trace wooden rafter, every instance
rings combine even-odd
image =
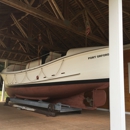
[[[18,31],[15,30],[15,29],[13,29],[12,34],[15,35],[15,33],[19,36],[21,37],[21,35],[18,33]],[[30,51],[29,50],[28,44],[25,44],[27,52],[28,51],[28,54]],[[17,38],[16,42],[20,42]],[[14,32],[16,32],[14,33]],[[15,40],[15,39],[14,39]],[[23,41],[22,41],[23,42]]]
[[[27,34],[25,32],[17,20],[13,14],[10,15],[12,19],[14,22],[14,24],[15,22],[17,27],[24,37],[28,38]]]
[[[78,0],[78,2],[82,5],[83,9],[84,7],[91,18],[92,18],[95,23],[99,28],[104,35],[106,40],[107,36],[108,37],[105,32],[101,25],[97,20],[94,15],[93,15],[89,9],[90,8],[87,8],[85,4],[84,4],[82,0]]]
[[[69,10],[68,8],[69,2],[68,0],[63,0],[63,17],[68,20],[68,16]]]
[[[5,18],[3,20],[2,24],[0,25],[0,29],[1,29],[8,19],[9,17],[9,15],[5,16]]]
[[[35,30],[37,29],[36,33],[37,32],[37,34],[35,35],[35,38],[38,38],[38,32],[41,33],[42,36],[44,36],[44,43],[46,43],[47,44],[49,41],[48,41],[48,36],[46,35],[46,33],[44,33],[44,30],[46,30],[46,27],[44,26],[43,22],[40,21],[39,19],[36,18],[35,19],[33,19],[33,23],[35,28],[36,27]],[[42,30],[41,30],[41,26],[42,26]],[[43,30],[43,31],[42,30]],[[46,32],[46,31],[45,32]],[[43,41],[42,41],[43,42]]]
[[[28,53],[26,53],[18,51],[13,50],[1,49],[0,47],[0,51],[4,51],[10,53],[12,53],[17,54],[15,53],[20,54],[30,56],[36,57],[35,56],[35,55]]]
[[[108,2],[105,0],[106,1],[102,0],[97,0],[100,2],[106,5],[108,5]]]
[[[25,49],[20,42],[17,42],[21,45],[20,46],[25,53],[26,53],[26,50]]]
[[[53,45],[54,44],[52,38],[51,34],[49,30],[50,29],[45,30],[47,31],[48,38],[51,45]]]
[[[30,3],[31,6],[35,1],[36,0],[31,0]]]
[[[0,55],[1,59],[5,53],[5,51],[3,51],[4,52]]]
[[[42,4],[43,5],[49,0],[44,0],[41,4],[34,8],[36,9],[40,8]],[[16,21],[18,21],[19,22],[29,15],[27,12],[26,14]],[[0,30],[4,30],[8,28],[4,28],[0,29]],[[13,26],[16,24],[14,23],[12,24],[10,25]],[[30,5],[34,4],[33,3],[32,4],[30,0]],[[34,1],[36,0],[32,0],[32,2]],[[8,15],[8,17],[9,17],[9,16]]]
[[[130,40],[130,36],[125,28],[123,26],[123,30],[128,39]]]
[[[19,59],[19,61],[23,61],[22,60],[23,55],[21,55]],[[21,64],[22,64],[22,63],[21,62]]]
[[[39,5],[43,5],[47,2],[49,1],[47,0],[42,0],[41,4]]]
[[[9,38],[16,40],[22,41],[26,43],[30,42],[32,44],[37,45],[37,43],[32,41],[28,41],[28,40],[29,39],[18,36],[10,34],[11,33],[0,32],[0,35],[2,35]]]
[[[7,58],[8,60],[11,54],[11,52],[9,52]]]
[[[13,59],[17,59],[15,58],[19,55],[16,53],[13,57]],[[22,55],[19,56],[20,58],[21,56]],[[12,58],[12,57],[11,56],[11,58]]]
[[[84,13],[85,9],[83,9],[83,10],[76,14],[70,21],[71,22],[72,22],[80,15]]]
[[[95,0],[91,0],[95,7],[97,8],[98,12],[99,12],[106,23],[107,25],[108,23],[108,22],[104,15],[98,6],[96,1]]]
[[[108,2],[103,0],[97,0],[100,2],[108,6]],[[123,13],[129,16],[130,16],[130,13],[126,11],[123,10]]]
[[[54,35],[55,38],[57,38],[60,43],[62,43],[63,48],[64,48],[68,50],[68,47],[64,40],[63,40],[63,38],[59,37],[58,33],[55,33],[55,30],[53,30],[51,27],[44,23],[43,25],[43,22],[41,22],[39,19],[36,19],[38,23],[38,24],[41,24],[46,29],[50,30],[51,33]],[[56,30],[56,32],[57,32],[58,30]],[[45,35],[45,33],[43,33]],[[57,29],[59,29],[57,28]]]
[[[28,57],[26,56],[24,59],[24,61],[26,61]]]
[[[85,32],[84,31],[80,31],[74,27],[73,26],[69,26],[65,24],[64,23],[62,20],[58,20],[58,19],[52,16],[51,16],[44,12],[36,9],[30,6],[28,6],[22,2],[14,0],[10,0],[6,1],[5,0],[1,0],[0,2],[15,8],[22,11],[27,13],[31,15],[33,15],[33,16],[46,21],[52,24],[65,29],[75,33],[82,36],[85,36]],[[93,35],[92,36],[88,36],[88,38],[94,41],[96,40],[96,42],[98,42],[102,44],[107,45],[108,43],[107,41],[103,39]]]
[[[4,42],[0,39],[0,43],[4,48],[8,48],[7,47]]]
[[[29,14],[27,23],[28,27],[28,38],[30,38],[31,40],[33,33],[32,34],[33,29],[33,20],[32,15],[31,17]]]
[[[16,40],[23,41],[24,44],[29,43],[35,45],[41,45],[45,47],[45,48],[49,48],[48,47],[53,50],[61,50],[61,48],[55,46],[55,48],[53,45],[49,46],[48,44],[44,44],[32,41],[28,41],[28,39],[24,38],[14,35],[8,33],[0,32],[0,35],[4,35],[6,37]]]
[[[59,18],[59,17],[51,1],[49,0],[48,1],[53,11],[57,18],[58,20]]]
[[[17,42],[17,40],[14,44],[15,45],[11,48],[13,49],[10,49],[13,51]],[[10,55],[14,53],[11,53],[11,50],[10,52],[8,56],[8,60],[10,56]],[[17,53],[15,53],[13,57],[15,60],[15,58],[17,55]]]
[[[54,6],[57,12],[62,20],[65,20],[57,4],[55,1],[56,0],[50,0]]]
[[[29,5],[31,4],[27,1],[29,0],[24,0],[24,2]]]

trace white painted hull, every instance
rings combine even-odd
[[[45,64],[40,65],[29,69],[24,69],[24,70],[8,72],[8,70],[7,69],[2,72],[1,75],[5,83],[5,86],[9,87],[10,86],[15,86],[31,84],[55,83],[60,82],[77,81],[90,80],[105,79],[109,78],[109,52],[108,48],[101,48],[103,49],[99,49],[91,51],[85,52],[86,51],[77,54],[66,56],[60,58],[49,62]]]
[[[109,57],[108,48],[105,48],[92,50],[90,47],[88,52],[88,48],[84,48],[82,49],[75,49],[68,52],[66,56],[57,59],[41,65],[37,66],[38,64],[35,62],[30,63],[26,65],[26,69],[30,66],[33,67],[28,69],[19,70],[20,66],[10,66],[6,68],[6,69],[2,71],[1,75],[5,83],[6,89],[7,94],[11,97],[15,97],[20,98],[34,100],[45,100],[51,102],[57,103],[60,102],[64,104],[67,104],[71,106],[79,108],[88,109],[91,107],[91,109],[95,109],[95,108],[103,105],[106,101],[106,92],[102,89],[104,89],[108,88],[109,84]],[[89,100],[85,100],[87,99],[92,99],[93,103],[89,103]],[[15,68],[16,71],[11,71]],[[92,94],[88,94],[88,93],[88,92]],[[92,106],[90,105],[93,104]],[[90,107],[85,107],[88,106]]]

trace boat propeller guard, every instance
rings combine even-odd
[[[92,95],[87,97],[86,96],[86,100],[87,104],[89,104],[90,109],[92,109],[96,108],[100,106],[103,106],[105,104],[106,100],[106,94],[105,90],[99,90],[97,89],[92,91]],[[87,106],[88,106],[89,105],[87,105]]]

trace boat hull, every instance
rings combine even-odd
[[[80,99],[82,103],[85,98],[86,98],[84,95],[89,92],[93,94],[89,97],[91,98],[93,102],[93,106],[101,106],[106,100],[106,95],[105,91],[94,91],[97,89],[104,89],[108,87],[109,85],[109,53],[108,48],[103,48],[99,50],[87,51],[85,51],[83,47],[84,52],[79,52],[83,49],[77,49],[80,50],[76,53],[73,53],[76,51],[72,50],[71,49],[71,54],[67,53],[66,57],[62,57],[44,64],[39,65],[35,66],[34,62],[28,63],[25,68],[27,69],[16,71],[18,70],[12,71],[16,67],[10,66],[6,68],[6,69],[2,71],[1,75],[4,81],[4,82],[6,89],[7,94],[11,97],[15,97],[19,98],[37,100],[42,100],[51,101],[56,99],[57,100],[62,99],[61,103],[65,101],[66,100],[65,104],[73,105],[71,103],[78,101],[79,103],[79,99],[77,95],[82,95]],[[68,99],[72,99],[70,104],[69,103]],[[15,69],[17,69],[21,66],[17,66],[17,68]],[[102,102],[98,104],[101,100]]]
[[[108,87],[109,85],[110,84],[106,81],[101,81],[103,82],[97,81],[96,81],[92,83],[91,82],[89,83],[84,81],[80,82],[82,81],[78,82],[67,82],[61,83],[55,84],[57,83],[45,84],[36,84],[16,86],[7,87],[6,90],[7,94],[11,97],[17,97],[26,99],[43,100],[54,98],[64,98],[76,95],[84,92],[92,91],[94,89],[104,89]]]

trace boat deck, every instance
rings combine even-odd
[[[88,110],[83,110],[81,114],[74,113],[66,114],[61,114],[55,117],[49,117],[45,115],[24,110],[19,110],[19,109],[7,106],[3,106],[4,103],[0,103],[0,130],[109,130],[110,128],[109,116],[109,112],[96,110],[92,111]],[[127,126],[127,130],[130,130],[130,115],[126,115]]]

